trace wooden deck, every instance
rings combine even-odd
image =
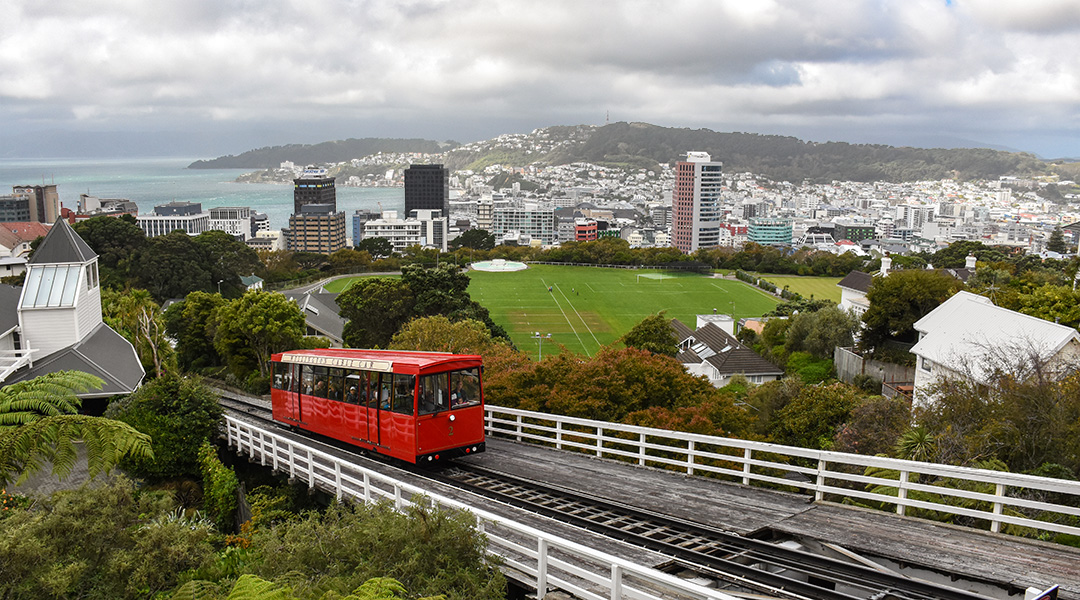
[[[599,459],[586,455],[489,438],[487,452],[460,460],[498,471],[577,491],[748,536],[762,537],[791,536],[809,545],[833,544],[896,569],[916,568],[943,573],[946,579],[953,577],[1021,591],[1028,587],[1044,588],[1060,584],[1059,599],[1080,600],[1080,549],[976,530],[826,502],[815,503],[810,496],[768,490]]]

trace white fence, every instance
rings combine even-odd
[[[285,473],[298,480],[335,494],[337,498],[349,498],[366,502],[388,500],[398,509],[425,499],[444,507],[472,512],[488,540],[490,552],[500,557],[504,565],[521,577],[526,577],[536,586],[537,597],[542,599],[549,589],[558,588],[585,600],[655,600],[671,598],[693,600],[738,600],[733,597],[683,580],[671,575],[627,561],[462,503],[364,468],[258,426],[226,416],[228,444],[264,465]]]
[[[809,449],[560,416],[488,405],[486,409],[487,435],[542,444],[660,468],[685,470],[688,474],[703,473],[735,480],[747,485],[757,483],[812,492],[816,500],[841,497],[894,505],[896,513],[917,516],[910,509],[932,510],[939,515],[957,515],[987,522],[991,531],[999,533],[1004,525],[1080,536],[1080,527],[1068,523],[1076,523],[1080,508],[1055,501],[1080,504],[1080,482],[979,469]]]

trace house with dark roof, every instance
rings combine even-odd
[[[742,344],[730,333],[719,326],[712,319],[706,319],[694,330],[674,318],[670,323],[677,339],[680,350],[676,357],[691,374],[706,377],[714,387],[722,387],[728,384],[734,375],[744,375],[749,382],[757,384],[780,379],[784,374],[783,370]]]
[[[878,273],[872,274],[854,270],[838,282],[837,286],[841,288],[841,300],[838,307],[846,311],[851,311],[859,318],[869,307],[867,296],[870,287],[876,277],[886,277],[890,273],[892,259],[886,256],[881,259],[881,268]],[[976,273],[976,257],[969,255],[966,259],[964,268],[946,269],[941,269],[941,271],[965,283]]]
[[[30,379],[58,370],[79,370],[98,376],[105,381],[103,389],[79,395],[84,398],[99,397],[130,393],[139,386],[145,374],[134,348],[128,341],[103,322],[98,272],[97,255],[61,218],[50,230],[30,260],[24,284],[21,288],[0,285],[0,382],[7,384]]]
[[[330,340],[332,347],[344,347],[343,331],[346,320],[338,314],[340,309],[336,302],[337,293],[305,291],[307,292],[284,292],[285,297],[300,307],[306,322],[306,331],[305,335],[326,337]]]

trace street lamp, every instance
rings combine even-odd
[[[222,284],[223,280],[218,280],[217,282],[217,286],[218,294],[221,295],[221,282]]]
[[[550,339],[551,335],[550,333],[542,335],[540,332],[535,332],[533,338],[538,340],[539,345],[538,354],[538,361],[542,361],[542,343],[544,339]]]

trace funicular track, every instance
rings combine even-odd
[[[814,599],[829,600],[989,600],[986,596],[907,577],[885,569],[835,559],[771,542],[745,537],[561,488],[544,485],[458,462],[437,470],[413,467],[408,469],[415,474],[481,496],[668,556],[673,560],[665,570],[673,573],[690,574],[713,581],[719,589],[731,594],[798,600]],[[268,408],[248,397],[222,394],[222,407],[271,424]],[[357,450],[319,436],[318,441],[353,452]]]
[[[839,560],[789,547],[741,536],[564,489],[558,489],[469,465],[458,464],[431,475],[439,481],[570,524],[670,556],[677,570],[686,570],[716,582],[725,591],[744,590],[781,598],[808,598],[826,600],[912,600],[931,599],[954,600],[986,600],[985,596],[912,578],[881,568]]]

